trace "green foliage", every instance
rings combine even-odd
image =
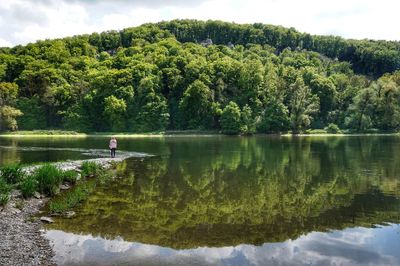
[[[38,180],[37,180],[35,175],[29,175],[22,180],[19,185],[19,188],[24,198],[28,198],[33,196],[34,194],[38,189]]]
[[[305,85],[301,79],[297,79],[295,83],[290,88],[292,93],[290,101],[290,117],[292,130],[294,133],[298,133],[307,128],[311,123],[312,118],[313,119],[312,115],[318,112],[319,104],[319,100],[316,96],[311,94],[311,90]]]
[[[260,120],[258,124],[258,131],[263,133],[282,132],[289,130],[290,126],[289,112],[287,107],[281,102],[275,99],[270,99],[267,103],[266,109],[262,112]]]
[[[326,134],[328,133],[327,130],[323,129],[311,129],[304,132],[307,134],[315,135],[322,134]]]
[[[63,171],[62,173],[62,177],[64,182],[68,182],[72,184],[75,184],[77,181],[78,177],[78,173],[74,170],[66,170],[68,171]]]
[[[37,97],[28,98],[22,97],[18,99],[17,106],[18,108],[24,115],[17,117],[18,127],[21,130],[31,130],[44,129],[46,128],[45,111]]]
[[[15,184],[22,180],[24,176],[24,173],[20,165],[18,164],[13,164],[5,166],[1,168],[0,169],[0,177],[10,184]]]
[[[103,170],[101,166],[95,162],[90,161],[86,161],[82,163],[81,168],[81,173],[82,177],[96,176],[100,174],[102,171]]]
[[[39,41],[33,44],[11,48],[0,54],[0,131],[12,130],[61,129],[85,132],[97,131],[101,132],[122,131],[149,132],[169,130],[223,130],[221,123],[222,108],[234,101],[241,109],[240,131],[236,129],[231,132],[247,134],[255,132],[283,132],[289,129],[296,133],[309,128],[322,128],[333,122],[344,129],[365,130],[372,127],[392,131],[400,128],[399,81],[395,71],[400,69],[400,43],[394,42],[359,40],[347,40],[332,36],[314,36],[283,27],[262,24],[242,25],[217,21],[176,20],[154,24],[146,24],[139,27],[54,40]],[[377,95],[371,102],[373,112],[363,108],[367,88]],[[215,45],[203,46],[200,41],[210,37]],[[371,83],[371,78],[381,77],[379,80]]]
[[[110,124],[113,131],[123,131],[125,126],[126,128],[125,114],[127,106],[126,105],[125,100],[116,98],[114,95],[112,95],[104,99],[104,113],[105,115],[108,119]]]
[[[231,102],[223,109],[221,117],[221,125],[223,133],[228,134],[238,134],[241,130],[241,113],[240,109],[236,103],[235,102]]]
[[[88,197],[93,191],[95,187],[95,183],[91,182],[87,183],[82,183],[77,185],[76,187],[57,198],[53,199],[49,202],[48,208],[51,213],[62,213],[69,209],[73,208],[74,207],[81,202],[87,199]]]
[[[182,98],[179,104],[180,110],[184,118],[183,125],[189,129],[207,129],[210,127],[212,119],[212,93],[208,86],[206,86],[201,80],[197,80],[190,84],[184,93]]]
[[[49,196],[53,196],[54,195],[59,191],[59,187],[63,181],[63,174],[61,170],[54,166],[49,164],[44,164],[44,165],[37,168],[33,174],[34,179],[36,179],[38,183],[38,188],[40,192],[40,193],[45,194]]]
[[[340,128],[335,124],[331,123],[326,127],[324,129],[327,133],[336,134],[341,133],[341,132]]]
[[[0,206],[3,206],[7,204],[10,198],[11,187],[1,175],[0,178]]]

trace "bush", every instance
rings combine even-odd
[[[67,170],[69,171],[64,171],[62,172],[63,180],[64,182],[68,182],[72,184],[75,184],[77,181],[78,177],[78,173],[76,171],[72,170]]]
[[[241,129],[241,112],[239,106],[234,102],[230,102],[223,110],[221,116],[220,122],[221,124],[222,132],[225,134],[239,134]]]
[[[82,173],[81,173],[83,177],[95,176],[99,175],[102,171],[102,167],[98,164],[96,162],[86,161],[87,162],[83,162],[81,166]]]
[[[1,176],[4,180],[10,184],[15,184],[19,182],[23,178],[24,174],[20,165],[16,164],[12,164],[12,165],[5,166],[0,169],[1,173]]]
[[[341,131],[339,127],[335,124],[333,123],[331,123],[326,127],[324,129],[327,133],[336,134],[341,133]]]
[[[31,176],[28,176],[22,180],[19,186],[19,188],[21,191],[21,192],[25,199],[26,198],[32,197],[37,190],[38,188],[38,182],[34,175],[29,175]]]
[[[37,169],[34,174],[34,178],[38,181],[38,187],[40,192],[47,195],[51,196],[56,194],[58,191],[63,179],[62,171],[61,171],[56,167],[52,165],[48,164],[45,164]]]
[[[11,186],[7,183],[5,179],[0,176],[0,206],[3,206],[7,204],[10,198]]]

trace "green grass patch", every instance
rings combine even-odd
[[[61,170],[54,166],[49,164],[45,164],[36,169],[36,170],[33,175],[33,179],[34,178],[37,180],[38,184],[38,188],[40,193],[45,194],[49,196],[53,196],[54,195],[59,191],[59,187],[63,181],[63,174]]]
[[[63,171],[62,173],[63,181],[66,182],[70,183],[71,184],[75,184],[77,182],[78,178],[78,173],[74,170],[66,170],[68,171]]]
[[[7,183],[11,184],[15,184],[22,180],[24,176],[24,172],[22,171],[22,167],[18,164],[11,164],[0,168],[0,175]]]
[[[70,209],[76,206],[80,203],[87,199],[90,194],[94,191],[97,182],[86,182],[84,183],[79,183],[76,187],[71,190],[66,192],[61,196],[50,201],[48,206],[51,213],[62,213],[69,209]]]
[[[83,162],[81,166],[81,173],[82,177],[85,177],[96,176],[100,175],[103,170],[101,166],[95,162],[89,161],[85,161],[87,162]]]
[[[4,178],[0,176],[0,206],[3,206],[7,204],[10,199],[11,185],[8,184]]]
[[[38,180],[37,180],[35,175],[29,175],[20,182],[19,187],[20,190],[24,198],[28,198],[33,196],[34,194],[38,189]]]

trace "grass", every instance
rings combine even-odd
[[[92,193],[95,188],[95,182],[89,182],[87,183],[82,183],[78,184],[75,188],[67,192],[59,198],[53,199],[50,201],[48,206],[51,213],[57,213],[59,214],[64,212],[69,209],[73,208],[81,202],[87,199],[90,194]]]
[[[24,198],[28,198],[33,196],[38,189],[38,182],[35,176],[33,175],[29,175],[20,182],[19,187]]]
[[[73,170],[63,171],[55,166],[50,164],[44,164],[40,166],[30,175],[25,175],[20,165],[12,165],[6,166],[1,169],[0,182],[0,206],[7,204],[10,199],[11,190],[13,186],[17,187],[21,192],[24,198],[32,197],[37,191],[48,196],[55,196],[59,191],[59,187],[63,182],[67,182],[71,184],[77,184],[74,188],[63,193],[62,195],[52,199],[48,204],[50,213],[61,213],[75,206],[86,199],[93,191],[97,184],[103,184],[112,179],[112,173],[105,171],[98,163],[89,161],[81,164],[82,178],[95,176],[98,179],[87,181],[79,181],[77,172]],[[19,208],[23,208],[23,200],[17,202]]]
[[[53,196],[54,195],[59,191],[59,187],[62,183],[63,182],[63,178],[62,171],[56,167],[52,165],[48,164],[43,164],[45,165],[38,167],[34,173],[33,174],[33,178],[37,179],[38,184],[38,188],[40,193],[45,194],[49,196]]]
[[[62,173],[62,177],[64,182],[67,182],[71,184],[75,184],[77,182],[78,178],[78,173],[76,171],[72,170],[66,170],[68,171],[63,171]]]
[[[4,178],[0,176],[0,206],[3,206],[7,204],[10,199],[11,186],[8,184]]]
[[[83,177],[97,176],[98,175],[102,172],[102,167],[98,164],[95,162],[87,161],[82,163],[81,168],[82,172],[81,173]]]
[[[22,170],[21,166],[18,164],[10,164],[12,165],[5,166],[1,168],[0,169],[1,174],[0,175],[7,183],[11,184],[15,184],[22,180],[24,176],[24,172]]]

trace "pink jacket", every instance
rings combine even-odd
[[[109,148],[112,149],[116,149],[117,147],[117,140],[115,139],[111,139],[109,144]]]

